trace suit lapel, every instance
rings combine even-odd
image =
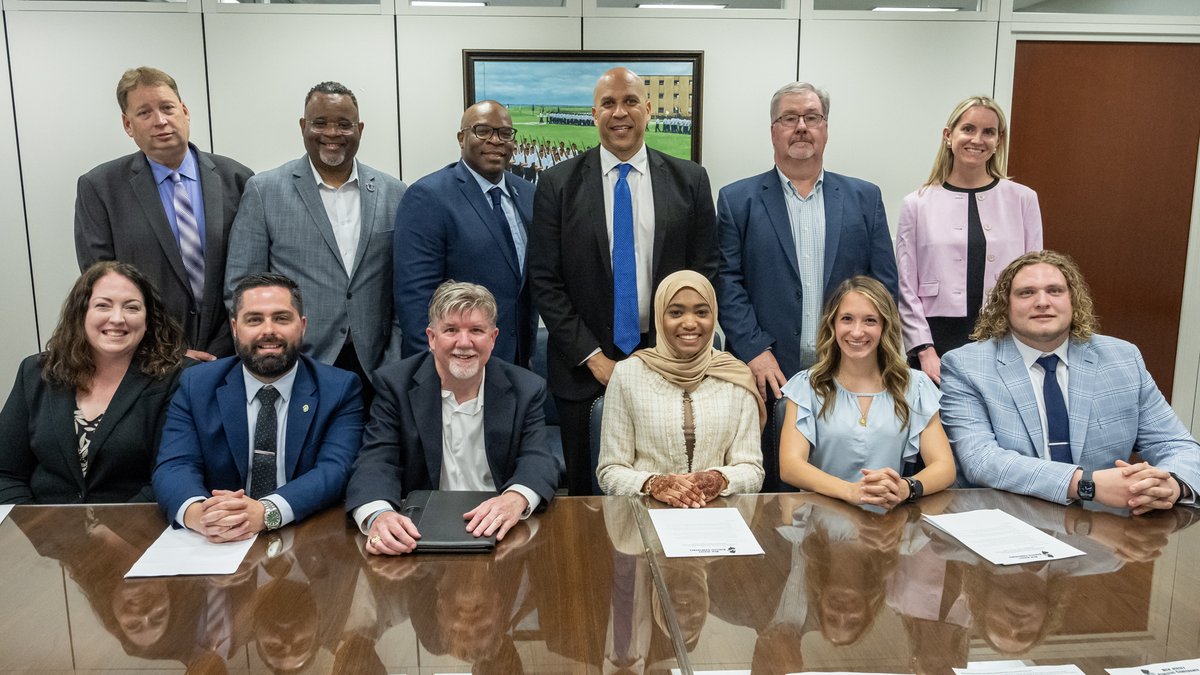
[[[91,443],[92,449],[100,449],[120,421],[132,408],[136,403],[144,390],[153,380],[141,372],[139,362],[135,359],[129,366],[106,410],[101,423],[97,428]]]
[[[844,206],[840,183],[834,174],[825,171],[822,188],[822,195],[824,203],[825,219],[824,281],[823,287],[828,288],[831,273],[837,256],[842,226],[843,210]]]
[[[356,251],[353,276],[357,274],[361,266],[359,262],[363,260],[371,238],[380,229],[378,225],[381,220],[396,215],[378,214],[379,200],[377,174],[358,162],[359,193],[361,212],[361,230]]]
[[[310,217],[332,252],[334,258],[345,275],[346,272],[333,230],[319,193],[308,157],[302,157],[293,166],[293,182],[296,190],[307,209]],[[365,205],[366,201],[359,201]],[[364,199],[360,193],[360,199]]]
[[[153,233],[177,278],[190,293],[191,288],[174,233],[172,231],[152,171],[144,154],[138,153],[133,158],[130,164],[131,174],[129,180],[131,189]]]
[[[612,295],[612,263],[607,221],[605,210],[603,178],[601,171],[599,145],[584,153],[580,171],[580,189],[579,202],[590,223],[602,268],[606,276],[609,290],[608,295]]]
[[[665,173],[667,169],[664,161],[658,153],[647,147],[648,164],[651,175],[655,213],[654,243],[652,254],[652,277],[660,267],[660,261],[664,252],[666,233],[670,229],[669,222],[675,214],[671,207],[674,203],[676,195],[670,188],[676,187],[676,183],[669,180]],[[637,220],[635,207],[635,229]],[[655,290],[652,282],[651,294]]]
[[[440,379],[437,375],[432,355],[427,355],[424,362],[419,368],[414,376],[414,385],[408,392],[410,404],[417,424],[419,436],[429,472],[430,484],[436,489],[440,484],[440,475],[442,467],[442,427]]]
[[[516,410],[516,401],[511,382],[500,368],[488,366],[485,370],[484,399],[484,423],[485,451],[493,481],[498,491],[503,485],[504,469],[507,463],[506,459],[511,455],[509,445],[514,441],[512,432]]]
[[[1085,446],[1086,437],[1089,426],[1093,399],[1096,392],[1098,372],[1097,356],[1090,342],[1071,342],[1068,349],[1068,367],[1069,371],[1068,400],[1069,431],[1073,457],[1081,462]]]
[[[53,426],[60,450],[60,454],[65,464],[68,473],[72,476],[81,492],[85,491],[85,481],[79,461],[78,454],[78,439],[75,434],[74,415],[76,408],[75,396],[73,391],[67,391],[61,396],[53,396],[50,414],[50,422]]]
[[[317,383],[311,371],[311,366],[306,360],[301,360],[298,366],[291,397],[288,407],[285,442],[285,474],[288,480],[294,480],[297,465],[312,422],[317,413],[318,399]]]
[[[246,392],[241,361],[235,361],[235,365],[227,375],[223,384],[216,389],[216,397],[223,427],[229,448],[239,472],[240,480],[239,485],[244,485],[247,479],[249,447]]]
[[[766,212],[782,248],[790,264],[790,271],[797,281],[799,280],[799,270],[795,242],[787,210],[786,200],[779,173],[773,169],[763,178],[761,198]]]
[[[1009,390],[1029,437],[1033,442],[1033,451],[1040,456],[1045,439],[1041,424],[1040,415],[1027,368],[1016,347],[1013,343],[1014,338],[1010,335],[1001,340],[997,347],[997,368],[999,375],[1005,386]]]
[[[221,297],[223,293],[225,260],[218,254],[225,250],[224,241],[224,185],[217,171],[217,167],[207,155],[198,151],[196,155],[201,191],[204,207],[205,231],[205,297]],[[211,314],[216,308],[200,298],[197,303],[201,312],[200,326],[210,326],[212,322]]]
[[[513,250],[503,232],[499,231],[500,224],[496,221],[493,209],[487,196],[480,190],[477,182],[461,161],[455,167],[454,171],[459,183],[459,189],[465,201],[469,203],[479,217],[486,231],[490,233],[495,242],[497,247],[503,254],[515,279],[520,279],[521,275],[519,263]]]

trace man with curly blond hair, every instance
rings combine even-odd
[[[1088,287],[1076,263],[1068,256],[1049,250],[1028,253],[1015,260],[1001,273],[976,324],[973,343],[947,353],[943,362],[942,416],[960,468],[960,484],[996,488],[1065,504],[1077,499],[1130,508],[1135,515],[1195,502],[1194,486],[1200,486],[1200,447],[1167,403],[1151,377],[1136,346],[1116,338],[1100,335]]]

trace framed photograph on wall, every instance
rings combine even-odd
[[[612,67],[625,66],[642,78],[651,107],[645,138],[646,145],[664,153],[700,163],[703,51],[580,51],[464,50],[465,107],[489,98],[507,106],[517,131],[514,170],[524,172],[527,178],[536,179],[536,173],[598,145],[599,139],[592,117],[593,91],[599,77]]]

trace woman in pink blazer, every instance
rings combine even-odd
[[[1001,270],[1019,255],[1042,248],[1042,223],[1036,192],[1007,178],[1007,128],[1004,112],[995,101],[982,95],[960,101],[947,122],[928,182],[904,198],[896,239],[896,257],[899,276],[900,310],[906,349],[933,381],[940,384],[940,354],[967,343],[983,301]]]

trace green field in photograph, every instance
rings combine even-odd
[[[530,142],[537,141],[557,144],[562,141],[569,147],[573,142],[583,150],[598,145],[598,134],[594,126],[579,126],[542,124],[538,122],[538,114],[543,111],[548,112],[577,113],[590,114],[590,108],[586,107],[520,105],[509,107],[509,111],[518,134],[518,142]],[[646,132],[646,144],[650,147],[673,156],[687,159],[691,158],[691,139],[689,135],[652,132]]]

